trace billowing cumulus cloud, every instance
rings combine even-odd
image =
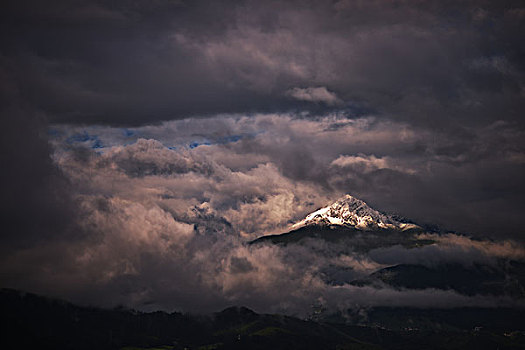
[[[343,168],[357,168],[361,172],[366,173],[377,170],[382,169],[391,169],[397,171],[409,173],[414,173],[414,171],[410,169],[405,169],[401,167],[395,165],[389,157],[378,158],[373,155],[365,156],[367,155],[362,155],[352,156],[342,155],[336,159],[330,164],[333,166]]]
[[[407,124],[381,120],[374,117],[349,118],[343,114],[334,114],[314,119],[306,119],[290,114],[261,114],[256,116],[226,115],[205,119],[189,119],[152,126],[134,128],[72,127],[53,126],[53,142],[58,148],[55,155],[59,163],[82,158],[78,146],[91,147],[94,151],[88,163],[79,163],[73,176],[91,176],[86,172],[91,166],[144,182],[167,182],[171,176],[170,185],[162,189],[164,197],[175,203],[176,191],[195,198],[195,205],[209,200],[214,207],[227,208],[229,221],[245,221],[244,232],[263,232],[256,225],[266,225],[266,230],[278,229],[265,218],[279,218],[281,230],[288,220],[294,220],[344,193],[351,193],[369,202],[374,206],[418,221],[439,224],[445,228],[497,237],[520,238],[521,176],[522,133],[511,123],[498,122],[487,127],[471,128],[459,135],[443,133],[438,134]],[[126,191],[134,186],[121,186],[119,182],[111,185]],[[173,183],[189,184],[172,190]],[[110,183],[102,177],[101,186],[105,188]],[[251,212],[257,219],[243,219]]]
[[[71,240],[52,239],[12,251],[2,258],[3,284],[10,286],[65,297],[79,302],[109,305],[123,304],[144,309],[172,309],[210,311],[233,304],[245,305],[264,312],[281,312],[305,316],[313,305],[320,304],[332,311],[381,305],[435,307],[517,305],[518,301],[506,297],[461,295],[456,292],[430,289],[418,291],[349,284],[383,268],[400,263],[432,266],[451,263],[470,264],[478,262],[494,265],[499,259],[524,260],[525,256],[519,243],[478,241],[463,236],[427,234],[419,238],[435,242],[415,250],[397,246],[372,250],[369,254],[354,249],[351,240],[344,246],[315,240],[291,246],[249,245],[249,241],[263,235],[286,232],[294,222],[339,197],[354,183],[366,194],[367,185],[387,170],[393,177],[391,186],[399,185],[395,176],[421,181],[432,176],[431,167],[449,163],[454,167],[470,166],[471,161],[460,162],[439,157],[421,157],[414,147],[435,155],[435,145],[427,140],[425,132],[405,124],[379,121],[372,117],[357,119],[336,115],[307,119],[289,114],[263,114],[249,117],[238,115],[168,122],[161,125],[127,128],[94,126],[86,127],[56,125],[52,127],[53,164],[72,187],[69,193],[75,203],[74,226],[80,234]],[[495,137],[483,129],[471,131],[483,137]],[[484,153],[467,147],[462,152],[477,152],[483,160]],[[301,171],[289,165],[307,162]],[[505,127],[500,135],[513,136]],[[451,136],[442,142],[459,142]],[[408,186],[394,190],[414,191]],[[503,157],[500,162],[514,162]]]

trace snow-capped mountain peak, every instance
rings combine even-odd
[[[413,228],[420,227],[411,223],[401,222],[392,216],[380,212],[370,207],[363,201],[347,194],[329,206],[319,209],[311,214],[307,215],[305,219],[293,225],[292,228],[296,229],[303,226],[312,225],[333,225],[350,227],[361,230],[393,229],[402,231]]]

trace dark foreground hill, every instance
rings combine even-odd
[[[209,316],[194,316],[186,314],[158,312],[144,313],[131,310],[115,309],[111,310],[77,306],[66,302],[3,288],[0,292],[1,320],[1,330],[0,347],[6,349],[175,349],[410,349],[525,349],[524,320],[525,313],[521,310],[493,309],[424,310],[383,308],[371,311],[369,324],[360,326],[344,323],[303,320],[287,316],[258,314],[246,308],[233,307]]]

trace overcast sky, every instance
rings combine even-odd
[[[2,284],[98,303],[102,300],[138,305],[150,302],[165,307],[208,309],[239,302],[268,311],[278,298],[270,290],[292,288],[279,310],[293,309],[290,299],[310,304],[306,284],[321,298],[344,291],[328,290],[312,271],[304,276],[303,251],[292,264],[278,248],[251,250],[243,243],[264,234],[284,232],[292,222],[348,193],[366,201],[374,208],[447,230],[496,239],[501,245],[524,241],[523,216],[525,206],[525,8],[521,1],[200,1],[155,0],[149,1],[3,1],[0,10],[0,99],[2,118],[0,159]],[[347,263],[364,274],[383,264],[377,259],[353,256]],[[369,292],[349,291],[358,300]],[[335,263],[317,256],[319,265]],[[410,294],[397,300],[420,300]],[[196,290],[206,290],[197,299],[192,296]],[[391,297],[378,295],[374,304]]]

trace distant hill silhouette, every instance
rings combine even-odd
[[[370,311],[368,324],[358,326],[346,323],[304,320],[282,315],[261,315],[243,307],[232,307],[208,316],[193,316],[188,314],[159,312],[145,313],[132,310],[82,307],[66,302],[8,289],[1,289],[0,297],[2,333],[0,344],[3,349],[117,349],[127,350],[148,349],[377,349],[525,349],[524,314],[523,310],[497,309],[469,309],[431,310],[379,308]]]

